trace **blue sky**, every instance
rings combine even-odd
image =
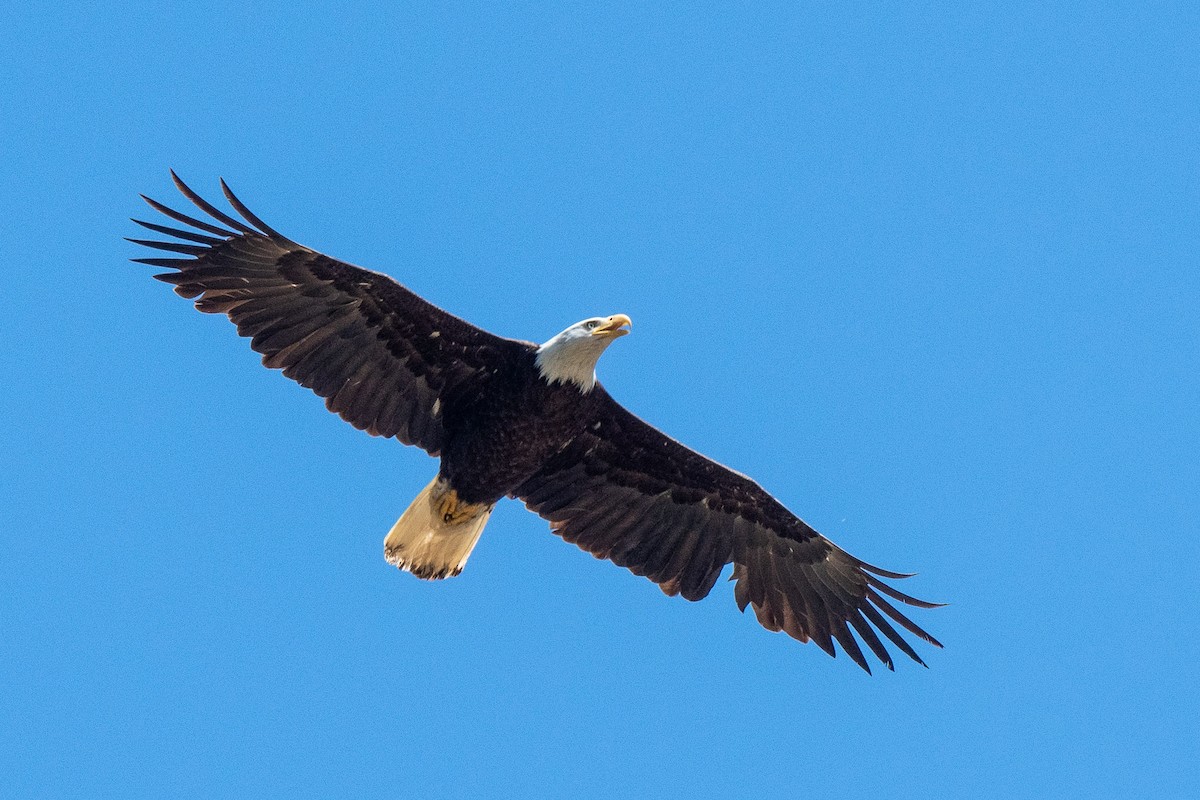
[[[1200,291],[1200,12],[1194,4],[725,4],[676,6],[567,4],[291,6],[200,3],[5,7],[0,96],[3,412],[0,434],[0,795],[37,797],[578,796],[1195,797],[1200,791],[1197,673],[1200,352],[1196,314]],[[602,358],[600,378],[627,407],[693,447],[753,476],[799,515],[856,555],[887,568],[920,572],[902,588],[950,606],[915,617],[948,645],[874,677],[739,616],[728,583],[694,605],[560,541],[515,502],[501,505],[462,577],[433,586],[394,571],[381,558],[382,535],[437,468],[423,453],[353,431],[305,390],[264,369],[227,322],[198,314],[130,259],[140,192],[173,201],[168,166],[210,196],[223,175],[253,210],[285,234],[337,257],[387,272],[427,298],[495,332],[541,341],[586,315],[628,312],[636,327]]]

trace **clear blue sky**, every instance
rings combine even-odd
[[[295,12],[289,4],[135,3],[3,9],[0,60],[1,299],[0,496],[0,795],[7,797],[1118,797],[1199,795],[1200,467],[1200,13],[1196,4],[878,4],[544,5],[341,4]],[[271,226],[332,255],[387,272],[437,303],[495,332],[541,341],[586,315],[628,312],[636,327],[601,360],[601,379],[626,406],[695,448],[753,476],[802,517],[855,554],[887,568],[920,572],[902,588],[951,606],[915,616],[948,646],[873,677],[738,615],[728,583],[693,605],[549,535],[546,524],[513,502],[501,505],[462,577],[432,586],[385,565],[381,537],[437,467],[424,453],[354,431],[305,390],[265,368],[225,320],[199,315],[130,259],[140,192],[172,200],[168,166],[210,195],[222,175]]]

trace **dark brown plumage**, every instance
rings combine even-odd
[[[282,236],[249,212],[222,181],[225,196],[245,221],[229,216],[200,198],[172,173],[179,190],[218,224],[194,218],[146,198],[152,207],[188,229],[134,221],[178,241],[130,240],[183,257],[134,259],[174,271],[157,276],[206,313],[226,313],[265,363],[326,398],[326,406],[358,428],[418,446],[442,460],[439,475],[392,531],[410,525],[441,526],[456,550],[441,561],[415,561],[412,537],[389,546],[389,559],[424,578],[457,574],[496,501],[505,496],[521,499],[567,541],[654,581],[667,593],[698,601],[710,592],[725,565],[732,562],[738,608],[752,607],[763,627],[815,643],[834,656],[836,642],[860,666],[870,672],[860,641],[887,667],[894,667],[883,638],[919,663],[924,663],[895,626],[937,646],[941,645],[888,601],[924,608],[936,606],[895,590],[880,579],[909,577],[874,567],[846,553],[795,516],[753,481],[677,443],[618,405],[601,386],[548,378],[536,344],[494,336],[437,308],[386,276],[334,260]],[[445,520],[405,521],[424,502]],[[621,321],[609,318],[613,338]],[[470,542],[458,532],[470,526]]]

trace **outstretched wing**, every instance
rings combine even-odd
[[[326,406],[359,429],[421,447],[433,455],[439,454],[444,438],[439,402],[446,392],[478,372],[492,370],[531,344],[495,336],[437,308],[388,277],[324,256],[279,234],[246,209],[222,181],[225,196],[244,221],[223,213],[193,192],[172,172],[177,188],[216,223],[190,217],[143,196],[154,209],[188,228],[180,229],[134,219],[141,226],[173,238],[172,242],[130,239],[140,245],[176,253],[183,257],[133,259],[138,262],[176,270],[153,276],[175,286],[175,292],[193,301],[201,312],[227,314],[269,368],[276,368],[326,399]]]
[[[751,605],[761,624],[772,631],[784,631],[800,641],[812,640],[831,655],[836,655],[834,640],[864,670],[871,671],[851,628],[889,670],[894,664],[878,633],[918,663],[925,664],[891,623],[940,648],[941,644],[896,609],[886,598],[926,609],[937,606],[899,592],[879,579],[910,577],[876,568],[846,553],[787,510],[755,482],[691,450],[641,420],[605,395],[599,416],[583,434],[515,492],[529,508],[550,521],[553,530],[569,542],[658,583],[665,593],[697,601],[708,594],[726,563],[734,563],[735,597],[741,611]]]

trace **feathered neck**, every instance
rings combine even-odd
[[[600,356],[611,341],[600,337],[569,335],[572,330],[568,329],[540,346],[537,351],[536,362],[542,378],[552,385],[556,383],[573,384],[584,393],[590,392],[596,384],[595,366]]]

